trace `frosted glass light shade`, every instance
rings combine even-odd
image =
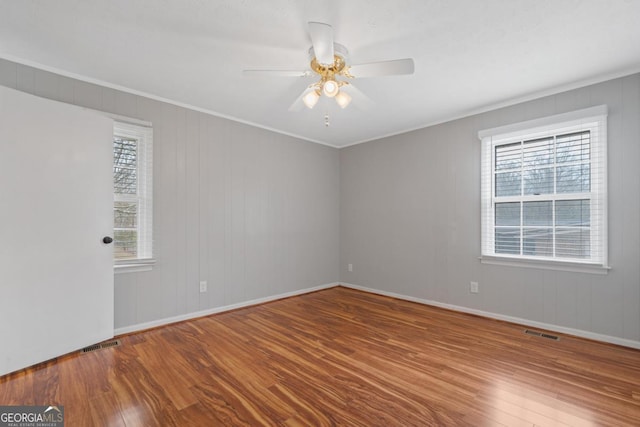
[[[352,99],[352,97],[348,94],[343,91],[340,91],[335,97],[336,102],[340,107],[344,109],[345,108],[349,105]]]
[[[303,96],[303,101],[306,106],[310,109],[311,109],[315,106],[318,101],[320,97],[320,96],[316,90],[312,90]]]
[[[337,95],[339,91],[339,87],[338,83],[334,80],[327,80],[323,85],[323,93],[328,97],[333,97]]]

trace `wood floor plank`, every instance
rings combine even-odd
[[[335,288],[197,319],[120,337],[122,345],[86,354],[69,355],[0,378],[0,405],[65,405],[66,426],[287,426],[576,426],[640,426],[640,351],[563,335],[556,342],[525,334],[522,326],[339,287]]]
[[[67,424],[82,425],[103,425],[111,427],[126,427],[125,421],[119,409],[120,405],[118,401],[118,397],[112,392],[107,392],[91,398],[88,403],[88,413],[90,417],[83,420],[79,418],[77,408],[74,408],[72,418],[67,417]]]

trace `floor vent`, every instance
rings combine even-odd
[[[559,337],[557,336],[541,332],[528,329],[524,331],[526,335],[527,334],[540,337],[558,341]]]
[[[86,353],[96,351],[101,349],[120,346],[121,344],[120,340],[113,340],[111,341],[105,342],[93,345],[82,349],[80,353]]]

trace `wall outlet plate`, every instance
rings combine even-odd
[[[207,281],[200,281],[200,293],[207,292]]]
[[[478,293],[479,291],[479,286],[478,282],[470,282],[470,292],[473,293]]]

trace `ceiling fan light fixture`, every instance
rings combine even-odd
[[[312,90],[303,96],[303,101],[307,108],[312,109],[317,103],[320,97],[320,96],[317,90]]]
[[[338,94],[339,90],[339,86],[337,82],[334,80],[330,79],[325,81],[322,87],[323,94],[330,98],[334,97]]]
[[[343,109],[347,107],[350,103],[352,99],[352,97],[348,94],[343,91],[341,91],[335,96],[335,100],[338,105]]]
[[[349,83],[350,79],[366,77],[373,77],[415,74],[415,61],[411,58],[398,59],[356,64],[351,64],[348,51],[346,47],[334,41],[332,25],[313,21],[308,23],[308,32],[311,39],[312,45],[309,49],[309,69],[303,71],[283,69],[248,69],[243,71],[243,75],[274,75],[304,77],[316,76],[315,82],[305,88],[290,107],[289,111],[300,111],[305,106],[309,109],[313,109],[322,97],[334,98],[339,107],[343,109],[350,105],[352,101],[362,108],[371,106],[372,101]],[[351,88],[344,92],[347,87]]]

